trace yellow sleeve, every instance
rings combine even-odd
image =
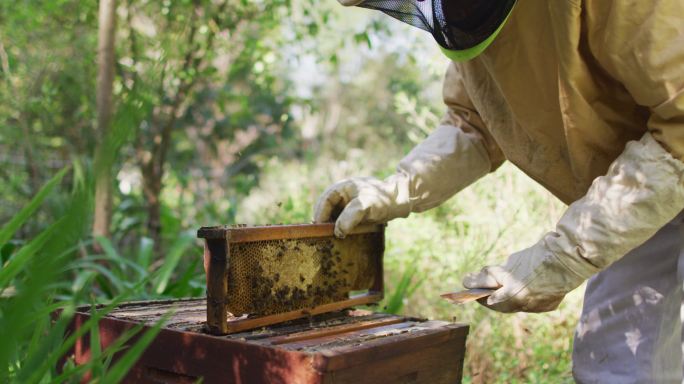
[[[658,0],[654,1],[632,0],[594,0],[587,2],[586,8],[588,33],[590,49],[604,69],[625,87],[639,105],[649,108],[651,113],[647,128],[656,140],[676,158],[684,161],[684,0]]]
[[[466,133],[475,134],[481,138],[484,144],[491,163],[491,167],[490,172],[496,170],[505,160],[505,156],[496,142],[487,129],[479,114],[475,109],[467,93],[461,76],[455,63],[451,62],[446,72],[443,90],[443,99],[448,109],[441,122],[443,124],[458,127]]]

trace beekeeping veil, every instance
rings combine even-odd
[[[453,60],[459,61],[468,60],[478,55],[492,42],[503,26],[517,0],[337,0],[345,6],[357,6],[381,11],[396,19],[429,32],[434,38],[448,57]]]

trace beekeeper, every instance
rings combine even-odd
[[[503,265],[486,267],[465,277],[462,284],[468,288],[498,288],[485,305],[500,312],[539,312],[555,310],[566,294],[588,279],[581,320],[576,331],[573,356],[573,375],[578,382],[682,382],[682,325],[684,269],[684,151],[684,1],[592,0],[500,0],[496,1],[450,0],[340,0],[343,5],[375,9],[429,32],[452,61],[446,73],[443,94],[448,109],[440,125],[399,163],[396,174],[386,179],[354,178],[336,183],[325,191],[314,208],[317,223],[334,220],[333,213],[343,210],[336,220],[335,235],[342,237],[360,223],[385,221],[434,208],[508,159],[570,206],[555,227],[532,246],[511,255]]]

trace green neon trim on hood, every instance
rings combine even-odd
[[[439,46],[443,54],[452,61],[461,62],[471,60],[479,55],[491,44],[498,35],[509,18],[515,7],[516,2],[502,23],[489,37],[480,43],[470,48],[463,50],[450,50],[443,47]]]

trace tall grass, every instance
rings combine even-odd
[[[140,282],[120,288],[104,308],[93,312],[90,320],[74,333],[68,334],[67,329],[78,305],[90,299],[90,284],[98,277],[97,273],[88,273],[89,258],[80,258],[78,251],[85,249],[90,212],[89,200],[92,194],[78,167],[72,173],[74,184],[69,203],[64,215],[41,232],[18,247],[13,246],[7,251],[8,259],[0,269],[0,338],[0,382],[36,383],[49,382],[76,382],[88,372],[93,373],[93,380],[108,383],[119,382],[162,326],[163,319],[148,331],[127,351],[122,350],[124,343],[140,332],[140,328],[130,330],[109,348],[102,351],[99,344],[97,321],[115,306],[129,298],[151,279],[143,275]],[[6,245],[60,183],[71,170],[67,168],[57,173],[22,210],[0,229],[0,248],[7,249]],[[90,332],[93,355],[88,365],[76,366],[71,361],[61,368],[58,363],[70,350],[78,338]],[[157,286],[168,286],[168,272],[151,275]],[[121,265],[123,259],[112,255],[108,259],[114,265]],[[118,361],[112,364],[113,355],[118,352],[123,353]],[[103,268],[98,272],[109,272]]]
[[[163,319],[143,335],[126,351],[122,351],[125,342],[141,331],[137,328],[126,333],[110,348],[101,352],[96,330],[97,321],[115,306],[125,300],[164,297],[176,297],[198,295],[202,293],[200,257],[187,251],[195,238],[189,232],[180,234],[167,248],[167,258],[151,261],[152,249],[149,239],[141,239],[139,248],[132,258],[118,251],[109,238],[91,239],[89,233],[93,210],[94,184],[97,175],[107,173],[115,162],[119,150],[130,137],[143,106],[134,95],[125,98],[115,117],[111,130],[103,139],[91,166],[83,166],[79,161],[57,173],[35,196],[0,229],[0,253],[2,257],[0,273],[0,382],[75,382],[89,371],[94,381],[119,382],[163,325]],[[60,211],[64,214],[30,239],[15,239],[18,230],[30,221],[49,196],[64,187],[67,174],[72,182],[71,192],[61,192],[61,196],[67,196],[65,205]],[[90,332],[93,357],[88,364],[76,367],[69,361],[65,367],[59,367],[58,362],[73,346],[77,338]],[[94,312],[91,318],[75,334],[68,334],[67,329],[77,307],[85,303],[107,303],[103,308]],[[102,255],[90,252],[93,240],[105,251]],[[121,351],[119,360],[113,364],[113,354]],[[192,257],[187,263],[182,257]]]

